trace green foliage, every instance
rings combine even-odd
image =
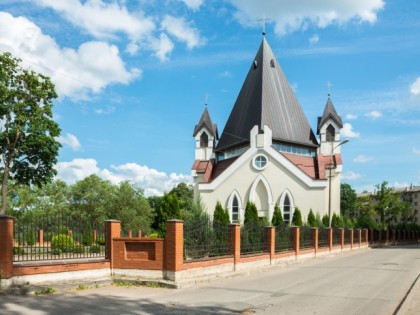
[[[319,212],[317,212],[315,216],[316,218],[316,227],[324,227],[323,222],[321,216]]]
[[[106,241],[105,237],[101,236],[102,237],[97,237],[96,242],[96,244],[103,246],[105,245]]]
[[[295,226],[301,226],[303,225],[301,212],[299,208],[297,206],[294,211],[291,224]]]
[[[158,238],[159,237],[158,233],[152,233],[148,235],[148,238]]]
[[[39,186],[49,181],[57,174],[54,168],[61,145],[57,139],[61,133],[58,125],[53,119],[53,101],[57,96],[54,85],[48,77],[20,67],[20,60],[7,53],[0,54],[0,119],[1,123],[0,136],[0,151],[2,155],[0,161],[1,195],[2,204],[0,214],[6,214],[8,195],[10,191],[9,183]]]
[[[332,219],[331,223],[332,227],[339,228],[343,227],[342,224],[341,219],[340,221],[340,216],[339,216],[335,213],[334,214],[333,212]]]
[[[92,244],[94,240],[93,233],[92,229],[88,228],[87,228],[85,229],[84,229],[82,237],[82,244],[86,246],[88,246]]]
[[[78,254],[83,254],[84,252],[84,246],[80,245],[74,245],[71,249],[70,251],[73,253]]]
[[[91,247],[90,245],[89,252],[92,253],[101,253],[102,247],[99,245],[92,245]]]
[[[312,227],[316,227],[318,226],[316,218],[311,208],[308,215],[307,222],[308,226]]]
[[[244,223],[245,225],[249,223],[257,223],[261,222],[259,220],[258,212],[255,204],[249,201],[248,201],[246,205],[244,219]]]
[[[71,252],[73,248],[74,244],[74,241],[72,237],[68,235],[64,234],[60,234],[52,237],[51,244],[52,252],[60,254],[61,253]]]
[[[27,240],[27,244],[31,246],[35,245],[35,236],[33,231],[28,231]]]
[[[230,222],[229,215],[227,209],[224,209],[219,201],[217,201],[213,216],[213,223],[216,225],[225,225],[227,226]]]
[[[347,184],[343,183],[345,184],[341,184],[340,188],[341,208],[341,215],[344,215],[352,217],[354,216],[357,206],[357,195],[355,191],[351,186],[351,185]]]
[[[25,254],[25,250],[22,248],[18,246],[17,247],[13,247],[13,255],[23,255]]]
[[[274,226],[280,226],[284,224],[284,222],[280,207],[276,204],[275,203],[274,211],[271,224]]]
[[[322,218],[322,225],[325,227],[329,227],[329,218],[328,214],[324,214],[324,216]]]
[[[179,202],[179,206],[181,210],[186,211],[191,211],[193,207],[194,202],[193,193],[193,187],[194,186],[190,185],[185,184],[187,183],[181,182],[168,193],[175,196]]]
[[[160,237],[166,237],[166,221],[173,219],[181,219],[181,214],[177,197],[173,195],[167,193],[163,196],[160,208],[156,211],[155,220],[155,226],[157,226],[157,231]]]

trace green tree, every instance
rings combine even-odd
[[[122,227],[127,230],[140,230],[144,234],[149,234],[151,231],[151,225],[153,217],[153,211],[148,201],[144,196],[143,190],[136,186],[125,181],[118,185],[113,191],[113,194],[110,199],[109,206],[107,209],[107,217],[119,220],[122,222]]]
[[[325,227],[329,227],[329,218],[328,214],[324,214],[324,216],[322,218],[322,225]]]
[[[157,231],[160,237],[164,237],[166,234],[166,221],[173,219],[181,219],[181,213],[178,200],[176,196],[171,194],[165,193],[162,199],[161,206],[157,209],[155,217],[155,226],[157,226]]]
[[[179,202],[179,206],[182,211],[190,211],[192,208],[194,203],[193,192],[193,187],[194,186],[190,185],[185,184],[187,183],[181,182],[170,191],[169,194],[175,195],[177,198]]]
[[[244,224],[253,223],[251,222],[258,223],[259,223],[259,218],[257,209],[255,204],[249,201],[248,201],[246,205],[244,219]]]
[[[230,222],[229,215],[227,209],[224,209],[219,201],[217,201],[214,212],[213,217],[213,223],[217,225],[228,225]]]
[[[386,226],[388,217],[391,212],[392,204],[394,200],[392,194],[392,188],[389,187],[387,181],[383,181],[382,183],[375,186],[377,190],[376,200],[376,204],[375,209],[377,213],[380,217],[380,221],[384,228]]]
[[[57,96],[54,85],[48,77],[23,68],[19,65],[21,60],[12,57],[10,53],[2,53],[0,57],[0,155],[1,197],[2,203],[0,214],[6,214],[10,183],[39,186],[51,180],[56,174],[54,167],[57,161],[60,145],[56,138],[60,135],[60,129],[57,123],[53,121],[53,101]]]
[[[293,214],[292,221],[292,225],[297,226],[301,226],[303,225],[301,212],[299,208],[297,207],[296,207]]]
[[[87,224],[91,226],[102,224],[107,217],[108,212],[111,202],[111,198],[114,192],[115,188],[110,182],[102,179],[95,175],[91,175],[74,184],[71,188],[70,208],[73,215],[74,216],[83,220]]]
[[[279,226],[284,224],[284,222],[280,207],[276,204],[275,203],[274,211],[271,224],[274,226]]]
[[[308,226],[313,227],[317,227],[318,225],[317,226],[317,221],[315,216],[311,208],[308,215],[307,222]]]
[[[351,186],[352,185],[346,184],[345,183],[340,185],[341,207],[341,215],[345,215],[349,217],[353,217],[355,214],[356,209],[357,205],[357,195],[355,191]]]

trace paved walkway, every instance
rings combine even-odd
[[[0,296],[0,314],[32,314],[36,315],[55,314],[63,315],[71,314],[244,314],[394,314],[399,309],[399,314],[420,314],[420,280],[415,282],[420,273],[420,246],[412,246],[408,248],[390,248],[372,249],[339,255],[331,258],[322,258],[284,268],[274,267],[263,271],[228,279],[220,279],[198,287],[175,290],[171,289],[140,287],[124,287],[108,286],[83,290],[76,290],[40,296]]]

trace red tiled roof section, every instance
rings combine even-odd
[[[232,164],[237,160],[238,156],[236,157],[235,157],[220,161],[216,163],[215,164],[213,170],[212,177],[211,181],[215,179],[221,174]]]
[[[296,155],[282,152],[279,152],[282,154],[290,161],[310,177],[314,179],[319,179],[318,171],[318,167],[317,163],[316,158],[311,157],[307,156]]]
[[[194,170],[199,174],[204,174],[203,179],[204,182],[207,183],[211,181],[211,177],[213,169],[214,164],[214,160],[209,161],[205,161],[195,160],[192,167],[192,170]]]
[[[321,154],[318,154],[317,161],[318,161],[319,179],[325,179],[327,178],[326,173],[326,171],[332,162],[333,168],[338,165],[342,165],[342,159],[341,154],[335,154],[333,158],[330,157],[332,156],[325,156]]]

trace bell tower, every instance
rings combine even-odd
[[[340,142],[340,130],[343,126],[342,121],[339,115],[338,115],[330,98],[330,94],[328,97],[324,112],[322,117],[318,117],[318,121],[317,132],[320,138],[320,153],[325,156],[330,156],[334,154],[340,153],[340,146],[336,147]]]
[[[212,123],[207,107],[206,105],[203,113],[198,123],[195,127],[193,134],[193,136],[195,139],[195,160],[204,161],[208,161],[214,158],[214,150],[218,136],[217,125]]]

